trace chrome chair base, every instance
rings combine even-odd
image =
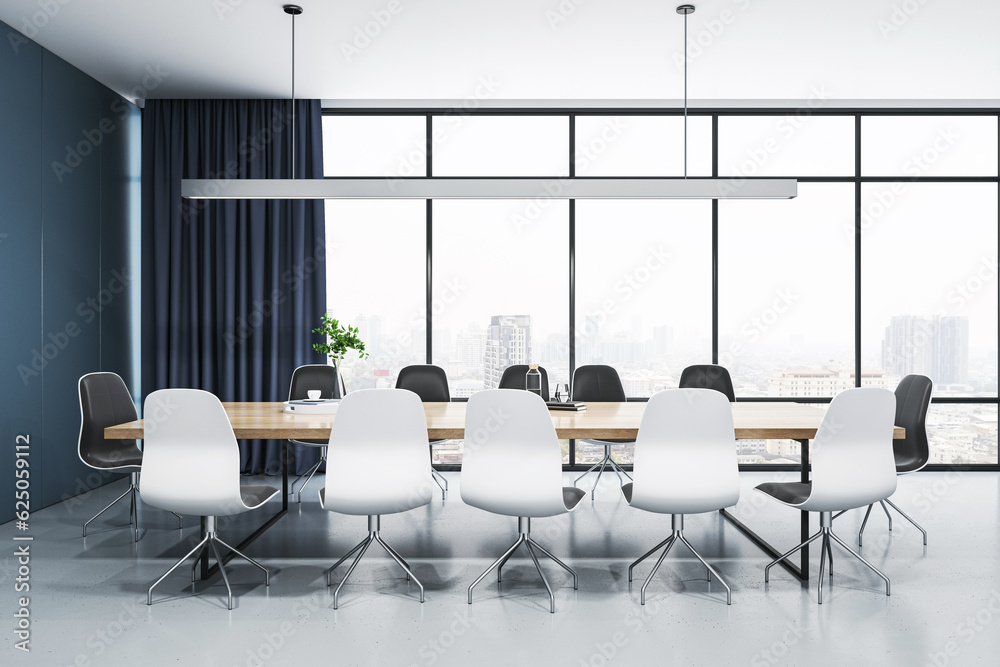
[[[372,543],[377,542],[399,566],[403,569],[407,576],[407,582],[411,579],[420,587],[420,602],[424,603],[424,587],[412,572],[408,562],[404,559],[380,537],[380,515],[368,515],[368,536],[348,552],[326,571],[327,586],[332,586],[332,572],[353,554],[359,552],[353,561],[345,576],[335,590],[333,608],[338,610],[339,602],[339,593]]]
[[[575,571],[556,557],[530,537],[530,517],[518,517],[519,538],[468,587],[468,604],[472,604],[472,596],[474,587],[480,583],[493,569],[497,569],[497,581],[499,586],[502,580],[502,568],[520,545],[524,544],[535,566],[548,593],[550,601],[550,613],[555,613],[554,595],[546,578],[540,567],[539,561],[533,549],[538,549],[541,553],[563,568],[573,576],[573,588],[578,590],[578,577]]]
[[[440,473],[431,466],[431,471],[432,477],[442,491],[442,500],[445,500],[448,487],[448,482],[441,473]]]
[[[611,449],[612,443],[604,443],[605,450],[604,457],[598,462],[581,475],[574,480],[574,486],[584,477],[599,467],[601,467],[591,491],[592,502],[595,497],[595,491],[600,479],[607,465],[610,464],[612,472],[617,475],[620,484],[623,484],[620,474],[624,474],[629,480],[633,480],[624,469],[611,459]]]
[[[671,548],[678,541],[682,542],[688,549],[708,570],[707,581],[711,581],[713,573],[727,591],[727,604],[731,606],[731,588],[721,576],[694,548],[686,539],[683,534],[683,515],[672,515],[672,534],[663,541],[648,551],[630,565],[628,569],[628,582],[633,582],[633,569],[640,563],[661,548],[666,546],[641,588],[641,604],[645,605],[646,590]]]
[[[189,558],[194,556],[191,574],[192,588],[197,579],[197,566],[201,555],[204,550],[210,548],[216,559],[228,594],[228,609],[233,610],[233,595],[221,555],[217,545],[222,545],[234,553],[263,571],[265,575],[265,586],[269,586],[269,571],[263,565],[229,545],[216,536],[216,517],[208,516],[206,520],[206,535],[191,551],[178,561],[165,573],[149,587],[147,597],[147,605],[152,605],[152,593],[154,588]]]
[[[83,526],[83,537],[87,537],[87,527],[95,520],[109,509],[127,496],[130,496],[130,527],[133,530],[135,543],[139,541],[138,524],[138,507],[137,503],[138,483],[138,473],[134,472],[130,474],[130,484],[128,489],[108,505],[86,522]],[[183,528],[183,521],[181,516],[176,513],[170,512],[179,519],[179,528]]]
[[[327,446],[322,446],[321,449],[320,459],[308,470],[304,473],[300,475],[292,482],[289,493],[294,492],[295,486],[303,477],[307,477],[297,491],[297,502],[301,504],[301,493],[311,480],[321,466],[327,462]]]
[[[927,532],[914,520],[888,499],[885,499],[879,502],[888,519],[889,531],[892,532],[892,518],[886,506],[887,503],[901,515],[905,519],[914,526],[922,533],[923,539],[923,544],[927,546]],[[866,512],[862,525],[859,531],[859,536],[858,541],[860,547],[862,544],[862,539],[863,533],[873,506],[869,505]]]
[[[765,583],[769,583],[769,572],[770,568],[784,560],[810,543],[822,537],[822,543],[818,590],[818,603],[822,605],[823,597],[823,582],[825,566],[828,560],[830,564],[830,577],[832,581],[832,555],[831,540],[838,544],[883,579],[886,585],[886,595],[890,596],[890,581],[884,574],[851,548],[832,531],[832,512],[820,512],[820,530],[805,541],[770,563],[765,568]]]

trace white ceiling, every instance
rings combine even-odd
[[[677,100],[683,95],[682,54],[684,19],[675,12],[676,0],[299,0],[305,11],[296,21],[296,97],[322,99],[347,105],[360,100],[459,100],[485,96],[499,104],[506,100],[567,100],[620,101]],[[697,11],[689,17],[689,38],[702,44],[690,55],[688,95],[695,105],[720,100],[806,100],[819,92],[834,101],[920,100],[927,101],[1000,101],[1000,1],[984,0],[695,0]],[[291,21],[275,0],[1,0],[0,19],[128,98],[286,97],[290,95]],[[376,35],[367,44],[355,36],[367,28]]]

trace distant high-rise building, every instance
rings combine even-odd
[[[531,330],[531,317],[526,315],[500,315],[491,317],[491,322],[486,334],[484,357],[484,388],[488,389],[497,388],[504,370],[511,365],[528,363],[532,361]]]
[[[674,334],[673,328],[667,325],[659,326],[653,328],[653,346],[652,351],[655,356],[662,357],[667,355],[672,351]]]
[[[367,353],[372,356],[377,356],[383,351],[384,343],[384,319],[378,315],[358,315],[355,320],[354,324],[358,329],[358,335],[365,344]]]
[[[941,317],[936,319],[938,323],[933,353],[930,377],[939,384],[968,384],[969,336],[969,323],[967,317]]]
[[[609,340],[601,342],[597,347],[599,351],[599,357],[603,363],[613,364],[624,363],[635,363],[643,361],[644,353],[644,347],[642,342],[630,338],[624,333],[619,333]]]
[[[889,375],[901,377],[910,374],[928,375],[937,384],[966,384],[968,380],[968,351],[969,328],[968,318],[953,316],[936,316],[930,317],[906,315],[892,317],[886,330],[882,348],[883,367]]]
[[[576,343],[576,355],[577,363],[581,365],[590,363],[599,358],[599,353],[598,346],[600,338],[600,327],[601,317],[597,315],[587,315],[582,323],[578,324],[575,331]]]
[[[474,330],[470,328],[470,330],[459,333],[456,338],[456,349],[458,360],[461,365],[470,369],[478,369],[483,368],[486,338],[486,332],[482,330]]]

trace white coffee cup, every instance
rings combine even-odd
[[[320,399],[321,394],[321,390],[308,390],[307,393],[309,400],[316,400]]]

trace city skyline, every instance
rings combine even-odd
[[[495,385],[507,364],[536,362],[546,364],[555,380],[568,382],[568,340],[565,334],[537,332],[531,315],[490,315],[490,323],[470,321],[458,332],[434,327],[433,361],[447,367],[454,383],[465,381],[461,394]],[[894,364],[865,363],[863,373],[882,371],[890,380],[911,373],[928,374],[935,382],[936,395],[959,395],[995,391],[997,358],[970,352],[967,342],[969,323],[965,317],[892,316],[879,346],[881,359],[889,352]],[[618,367],[624,382],[631,381],[636,390],[628,395],[640,397],[669,386],[685,365],[708,362],[709,348],[700,353],[672,348],[673,328],[667,325],[646,328],[654,335],[637,339],[643,329],[637,316],[630,330],[605,334],[600,326],[584,330],[592,335],[577,335],[576,364],[602,363]],[[781,372],[790,370],[840,372],[848,368],[853,379],[853,365],[834,358],[826,359],[810,354],[802,337],[780,354],[757,351],[727,360],[739,393],[748,396],[791,396],[771,391]],[[388,332],[380,315],[360,315],[354,319],[373,361],[365,366],[387,370],[411,363],[426,363],[424,338],[411,337],[401,346],[402,336]],[[510,356],[498,340],[493,343],[493,363],[486,360],[490,327],[496,317],[522,318],[524,339],[516,356]],[[900,332],[913,331],[916,325],[922,333],[918,345],[909,344]],[[492,381],[487,378],[487,367],[492,368]],[[725,341],[720,341],[720,352],[726,350]],[[633,376],[641,376],[645,380],[637,382]],[[921,356],[912,354],[913,350],[921,351]],[[838,391],[847,387],[837,383]]]
[[[453,334],[434,328],[433,362],[445,368],[453,399],[465,399],[480,390],[496,387],[506,366],[538,362],[548,369],[550,383],[569,381],[567,337],[550,334],[544,339],[535,330],[532,316],[520,314],[495,314],[486,322],[469,321],[463,329]],[[641,322],[633,319],[630,331],[604,335],[598,328],[577,342],[577,364],[606,363],[617,368],[627,395],[639,399],[676,386],[683,366],[705,361],[672,349],[672,327],[665,325],[652,328],[653,337],[636,341],[631,335],[642,335]],[[795,364],[794,355],[754,353],[736,358],[729,366],[739,398],[762,397],[797,399],[827,398],[855,386],[853,365],[839,363]],[[986,463],[997,457],[997,409],[995,405],[932,404],[927,421],[932,444],[932,463]],[[966,338],[968,327],[966,318],[945,318],[935,321],[921,316],[905,315],[890,318],[881,347],[883,354],[906,339],[901,337],[906,331],[941,332],[939,338],[927,335],[920,345],[900,349],[935,351],[922,361],[949,372],[964,367],[955,356],[964,355],[969,382],[975,381],[988,392],[990,382],[996,385],[996,359],[979,359],[972,365]],[[380,315],[358,315],[354,321],[371,354],[368,360],[345,359],[341,366],[351,389],[395,386],[395,373],[404,365],[426,363],[425,341],[414,339],[406,346],[399,346],[400,335],[388,331]],[[794,440],[740,440],[737,447],[741,463],[797,463],[801,446]],[[862,368],[862,386],[894,389],[904,374],[919,372],[916,367],[896,365],[891,368]],[[445,441],[434,447],[435,463],[457,465],[461,463],[462,441]],[[581,465],[598,461],[604,450],[578,443],[575,461]],[[935,382],[935,396],[968,395],[966,384]],[[616,459],[628,465],[632,460],[632,447],[623,445],[615,450]],[[912,364],[924,357],[896,354],[893,362]],[[564,458],[568,463],[568,445],[564,442]]]

